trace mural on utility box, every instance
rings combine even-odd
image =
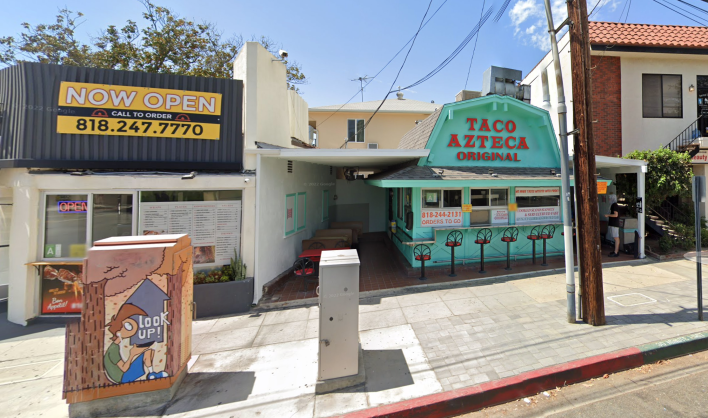
[[[160,236],[161,242],[151,242],[145,237],[125,237],[125,243],[105,244],[92,247],[85,262],[83,281],[84,295],[81,320],[67,325],[64,389],[64,396],[69,403],[169,388],[184,369],[191,355],[192,275],[192,248],[186,235]]]

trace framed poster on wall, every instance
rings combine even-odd
[[[296,200],[296,193],[286,195],[285,202],[285,223],[284,232],[286,236],[295,233],[295,222]]]
[[[41,277],[41,315],[49,315],[76,314],[81,313],[83,290],[82,276],[83,272],[83,265],[79,263],[69,265],[65,264],[57,265],[38,265]]]

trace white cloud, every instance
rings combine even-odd
[[[550,49],[550,42],[547,27],[544,0],[518,0],[508,13],[515,28],[514,32],[516,37],[524,44],[533,46],[542,50],[546,51]],[[554,22],[556,26],[562,22],[567,16],[567,12],[565,0],[551,0],[551,6]],[[599,0],[612,2],[613,0]]]

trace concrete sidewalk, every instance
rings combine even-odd
[[[555,365],[706,330],[705,324],[697,322],[694,264],[683,260],[660,263],[644,263],[604,268],[607,326],[599,327],[566,323],[564,274],[556,274],[530,278],[479,280],[427,288],[392,291],[389,295],[361,300],[360,335],[368,381],[362,387],[316,396],[318,307],[311,306],[200,321],[194,323],[194,356],[190,371],[172,403],[163,409],[116,411],[116,416],[156,416],[321,417],[341,414],[488,382]],[[60,400],[63,338],[50,332],[29,340],[8,340],[0,342],[0,385],[15,395],[0,400],[0,416],[67,416],[67,406]]]

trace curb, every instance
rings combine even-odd
[[[376,417],[397,418],[439,418],[450,417],[472,412],[488,407],[528,396],[534,395],[542,391],[580,382],[607,374],[638,367],[647,364],[708,349],[708,331],[638,346],[524,373],[514,376],[478,385],[430,395],[418,398],[341,415],[346,418],[372,418]]]

